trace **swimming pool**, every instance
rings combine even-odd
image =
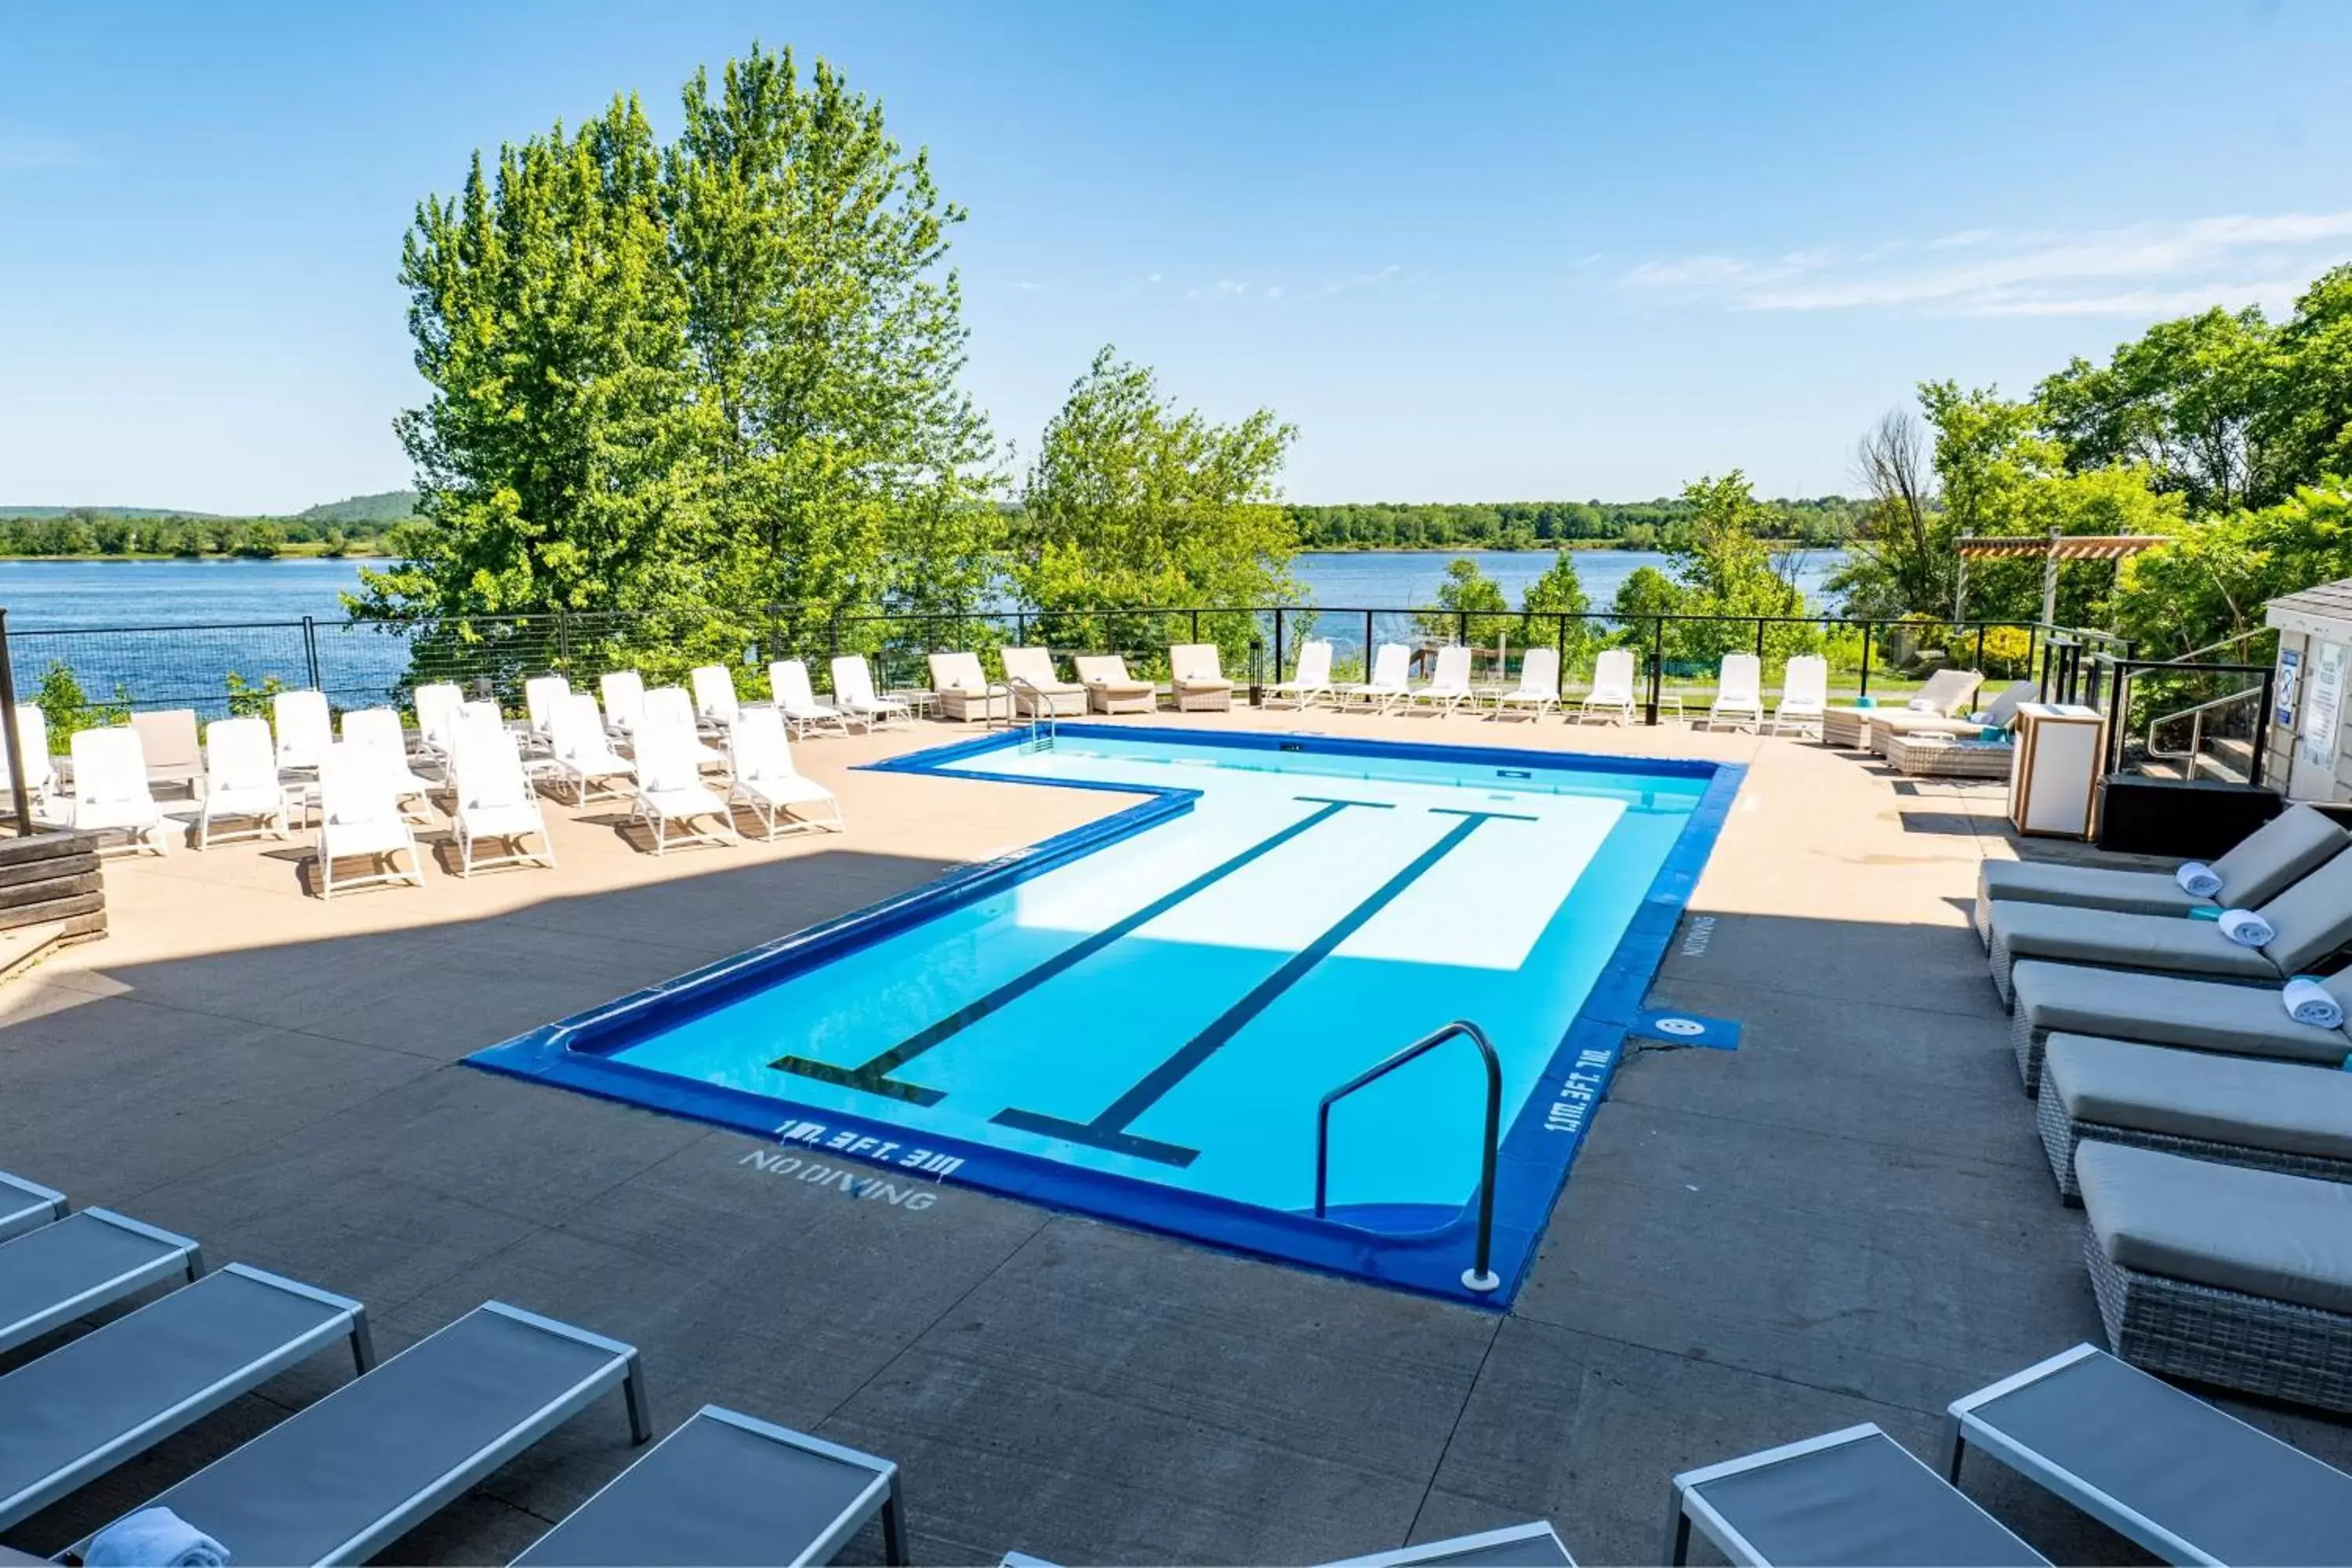
[[[1490,1301],[1509,1299],[1740,777],[1738,766],[1299,736],[1064,724],[1048,745],[1006,731],[877,764],[882,769],[1123,792],[1139,800],[1089,826],[478,1054],[475,1064],[758,1132],[778,1142],[770,1167],[887,1197],[942,1178],[1410,1288]],[[1454,1039],[1340,1101],[1329,1114],[1327,1207],[1316,1217],[1318,1103],[1327,1093],[1413,1040],[1460,1018],[1492,1040],[1502,1084],[1493,1247],[1499,1290],[1466,1286],[1484,1150],[1485,1067],[1470,1042]]]

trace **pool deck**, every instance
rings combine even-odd
[[[1740,1050],[1645,1050],[1621,1069],[1512,1310],[1482,1312],[945,1186],[927,1206],[897,1206],[761,1170],[754,1140],[457,1066],[478,1047],[1119,807],[1118,795],[862,771],[852,764],[972,732],[951,726],[802,744],[801,765],[841,793],[849,833],[652,858],[628,841],[621,805],[549,806],[562,864],[316,900],[301,892],[305,841],[109,860],[110,934],[0,989],[0,1167],[202,1239],[213,1262],[243,1260],[363,1300],[387,1353],[491,1297],[633,1342],[642,1351],[660,1428],[714,1401],[898,1460],[918,1563],[992,1563],[1010,1547],[1067,1563],[1308,1563],[1547,1516],[1586,1563],[1657,1560],[1674,1471],[1867,1419],[1932,1457],[1948,1400],[2100,1331],[2080,1257],[2082,1217],[2057,1201],[1966,909],[1982,858],[2014,856],[1996,785],[1912,780],[1806,741],[1686,731],[1241,711],[1149,721],[1740,761],[1751,769],[1652,997],[1744,1025]],[[579,1418],[397,1545],[388,1562],[504,1562],[633,1457],[616,1397]],[[1,1536],[0,1543],[50,1552],[341,1381],[324,1355]],[[1988,1461],[1966,1476],[1970,1494],[2056,1561],[2137,1562],[2137,1551]],[[2234,1400],[2230,1407],[2334,1463],[2352,1466],[2352,1426]]]

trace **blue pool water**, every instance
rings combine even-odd
[[[1049,749],[1003,734],[885,764],[896,768],[1134,793],[1140,804],[1027,855],[484,1054],[488,1065],[770,1131],[803,1161],[842,1155],[909,1179],[944,1175],[1312,1263],[1442,1290],[1460,1271],[1481,1164],[1484,1069],[1465,1041],[1431,1053],[1342,1103],[1332,1115],[1327,1217],[1314,1219],[1317,1109],[1322,1096],[1396,1049],[1455,1018],[1478,1023],[1502,1060],[1505,1160],[1498,1182],[1498,1268],[1512,1276],[1540,1225],[1732,787],[1734,770],[1448,748],[1066,726]]]

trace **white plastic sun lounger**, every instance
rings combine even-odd
[[[551,740],[551,720],[557,705],[572,694],[568,678],[555,673],[529,678],[524,683],[524,694],[527,734],[532,742],[543,746]]]
[[[604,720],[613,737],[625,742],[632,740],[644,720],[645,690],[642,677],[635,669],[607,672],[600,678],[599,689]]]
[[[349,1343],[358,1373],[367,1373],[374,1357],[361,1304],[241,1264],[233,1264],[0,1376],[0,1529],[25,1519],[334,1342]]]
[[[66,1216],[68,1204],[64,1194],[0,1171],[0,1244]]]
[[[1785,665],[1781,696],[1773,711],[1769,731],[1777,734],[1788,728],[1820,734],[1826,716],[1829,678],[1827,658],[1817,654],[1790,657]]]
[[[1596,658],[1592,686],[1581,700],[1578,715],[1579,722],[1596,715],[1611,718],[1629,726],[1633,721],[1634,706],[1635,659],[1632,650],[1623,648],[1602,649]]]
[[[795,818],[791,813],[793,806],[823,805],[830,809],[834,831],[845,829],[840,805],[832,792],[798,773],[793,762],[783,721],[774,707],[755,704],[743,710],[730,734],[731,784],[729,804],[740,802],[750,806],[764,826],[764,837],[772,841],[781,831],[797,828],[818,829],[829,825],[813,818]]]
[[[1731,653],[1724,656],[1719,666],[1717,691],[1707,718],[1708,725],[1733,724],[1762,729],[1765,717],[1761,693],[1761,661],[1754,653]]]
[[[646,694],[645,710],[640,720],[637,737],[640,743],[646,733],[667,734],[687,751],[698,770],[726,770],[727,753],[703,741],[688,693],[682,688],[667,686],[652,689]]]
[[[1276,681],[1265,689],[1265,701],[1269,708],[1282,701],[1300,710],[1312,706],[1318,697],[1337,704],[1338,697],[1330,679],[1333,648],[1328,639],[1311,639],[1301,645],[1293,679]]]
[[[733,724],[740,709],[730,670],[724,666],[709,665],[694,668],[688,675],[697,724],[707,731],[722,732]]]
[[[25,782],[37,819],[57,816],[58,778],[53,759],[49,753],[46,715],[38,706],[22,702],[16,707],[13,736],[0,732],[0,767],[5,767],[9,745],[14,744],[22,753]]]
[[[206,783],[198,814],[198,849],[207,849],[213,838],[270,836],[284,840],[289,835],[289,809],[278,759],[283,752],[282,743],[274,746],[268,724],[257,717],[215,721],[206,731]],[[234,833],[215,835],[215,822],[246,820],[249,826]]]
[[[816,699],[806,665],[799,658],[773,661],[770,666],[771,687],[777,706],[794,738],[805,737],[811,730],[829,730],[839,734],[846,734],[846,718],[839,710]]]
[[[420,749],[446,768],[465,702],[461,689],[454,683],[439,682],[416,686],[412,694],[412,703],[417,722]]]
[[[151,792],[142,746],[137,733],[126,726],[78,731],[72,738],[73,782],[68,808],[70,825],[78,831],[120,830],[127,837],[126,847],[165,854],[164,819]]]
[[[2171,1563],[2316,1563],[2343,1560],[2352,1541],[2352,1477],[2090,1344],[2082,1344],[1950,1404],[1948,1473],[1956,1482],[1970,1445],[2000,1461],[2160,1558]]]
[[[386,707],[348,710],[341,721],[343,742],[367,752],[405,816],[416,821],[431,821],[430,796],[435,784],[412,770],[406,741],[397,712]]]
[[[1108,714],[1155,711],[1159,703],[1155,683],[1130,677],[1121,655],[1088,656],[1075,657],[1073,667],[1093,711]]]
[[[204,787],[205,764],[195,713],[191,708],[132,712],[128,723],[140,735],[151,787],[173,783],[184,785],[193,793]]]
[[[1873,1424],[1864,1424],[1676,1476],[1665,1562],[1685,1564],[1694,1525],[1735,1565],[1807,1565],[1811,1568],[1888,1568],[1892,1565],[2046,1565],[2047,1561]]]
[[[1365,710],[1384,714],[1409,700],[1411,694],[1408,683],[1410,651],[1403,644],[1388,643],[1380,645],[1375,652],[1369,680],[1342,686],[1337,690],[1339,707],[1360,704]]]
[[[706,1405],[515,1559],[516,1568],[598,1568],[625,1564],[646,1568],[732,1568],[829,1563],[868,1521],[880,1517],[886,1563],[908,1563],[895,1463],[714,1405]]]
[[[1222,675],[1219,648],[1213,644],[1189,644],[1170,646],[1171,693],[1176,710],[1230,710],[1234,684]]]
[[[1576,1568],[1576,1562],[1549,1521],[1537,1521],[1348,1559],[1329,1568],[1532,1568],[1536,1565],[1556,1565],[1559,1568]]]
[[[332,721],[324,694],[311,689],[280,691],[272,698],[272,719],[275,724],[277,765],[281,772],[315,773],[326,748],[334,740]]]
[[[695,753],[701,749],[688,721],[679,716],[667,719],[650,716],[635,745],[635,785],[632,816],[648,825],[657,858],[675,845],[701,842],[727,846],[740,842],[727,801],[703,784]]]
[[[451,763],[456,802],[452,822],[460,854],[460,876],[468,877],[479,868],[535,863],[552,868],[556,858],[534,788],[524,771],[514,739],[502,726],[477,722],[459,725]],[[483,855],[478,846],[504,844],[505,852]],[[534,836],[540,842],[537,851],[527,848],[523,841]]]
[[[205,1270],[199,1245],[194,1241],[102,1209],[84,1209],[0,1244],[0,1353],[8,1351],[153,1285],[178,1279],[197,1279]]]
[[[870,731],[887,724],[913,725],[913,712],[907,703],[898,700],[879,697],[876,693],[869,667],[862,655],[845,655],[832,658],[830,668],[836,704],[845,719],[862,723]],[[1007,668],[1009,675],[1012,668],[1008,649]]]
[[[321,900],[330,900],[338,885],[334,868],[340,863],[364,858],[375,868],[362,875],[342,877],[341,887],[394,884],[424,886],[423,859],[381,751],[347,741],[330,747],[320,766],[320,816],[317,851]]]
[[[614,785],[613,780],[634,780],[635,765],[615,752],[593,697],[584,693],[564,695],[552,702],[549,716],[550,753],[559,782],[568,781],[573,787],[576,805],[584,805],[593,799],[622,799],[629,791]]]
[[[1088,694],[1085,686],[1062,681],[1055,672],[1051,650],[1043,647],[1001,648],[1000,660],[1013,695],[1015,714],[1034,717],[1046,714],[1055,718],[1080,717],[1087,710]]]
[[[1471,677],[1472,649],[1465,645],[1453,645],[1438,648],[1433,676],[1430,682],[1410,694],[1407,704],[1427,703],[1437,708],[1442,715],[1449,715],[1459,706],[1472,699]]]
[[[636,1351],[627,1345],[499,1303],[490,1301],[325,1396],[142,1506],[165,1508],[224,1546],[236,1565],[363,1563],[616,1386],[625,1391],[635,1441],[650,1438]]]
[[[1552,647],[1531,647],[1524,656],[1518,687],[1496,693],[1492,712],[1497,718],[1524,710],[1535,720],[1560,706],[1559,649]]]

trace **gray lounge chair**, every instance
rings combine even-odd
[[[0,1172],[0,1243],[65,1216],[68,1205],[63,1193]]]
[[[650,1437],[635,1351],[633,1347],[492,1301],[451,1323],[142,1505],[165,1507],[224,1546],[236,1564],[363,1563],[604,1394],[624,1388],[635,1442]]]
[[[2352,836],[2310,805],[2294,805],[2211,863],[2223,886],[2218,898],[2200,898],[2183,891],[2171,872],[2128,870],[2045,862],[1987,860],[1981,868],[1974,922],[1980,939],[1990,941],[1990,906],[1995,901],[2043,903],[2184,918],[2190,909],[2257,908],[2352,844]]]
[[[1538,1521],[1440,1541],[1432,1542],[1370,1555],[1345,1560],[1330,1568],[1412,1568],[1415,1565],[1447,1568],[1528,1568],[1532,1565],[1559,1565],[1562,1568],[1576,1568],[1575,1561],[1549,1521]]]
[[[1952,1564],[2045,1565],[2043,1558],[1874,1426],[1865,1424],[1676,1476],[1665,1561],[1670,1566],[1685,1563],[1694,1524],[1735,1564],[1806,1564],[1820,1568],[1917,1568]]]
[[[2011,971],[2012,1044],[2026,1092],[2038,1092],[2046,1038],[2055,1033],[2069,1033],[2336,1068],[2352,1058],[2352,1031],[2298,1024],[2287,1014],[2276,988],[2029,960],[2018,962]],[[2352,968],[2325,978],[2323,983],[2352,1016]]]
[[[2230,1058],[2062,1033],[2051,1036],[2036,1121],[2063,1198],[2080,1197],[2074,1167],[2076,1146],[2087,1139],[2337,1182],[2352,1181],[2352,1073],[2290,1064]]]
[[[360,1304],[236,1263],[0,1376],[0,1529],[11,1525],[145,1450],[331,1342],[348,1340],[360,1373],[373,1361]]]
[[[887,1563],[907,1563],[896,1464],[713,1405],[707,1405],[515,1559],[515,1563],[576,1568],[634,1565],[651,1568],[829,1563],[867,1521],[880,1516]]]
[[[2336,1410],[2352,1410],[2352,1186],[2106,1142],[2084,1142],[2075,1151],[2075,1170],[2086,1215],[2085,1258],[2113,1353],[2149,1371]]]
[[[1958,1483],[1967,1447],[1972,1444],[2170,1563],[2297,1564],[2340,1561],[2352,1540],[2352,1477],[2085,1343],[1951,1403],[1948,1474]]]
[[[1989,954],[1994,983],[2005,1004],[2012,997],[2010,971],[2019,959],[2040,958],[2117,969],[2191,974],[2275,985],[2329,959],[2352,941],[2352,856],[2338,855],[2257,909],[2275,931],[2273,942],[2262,948],[2245,947],[2224,937],[2215,921],[1996,900],[1990,905]]]
[[[100,1209],[86,1209],[0,1244],[0,1352],[12,1349],[158,1283],[180,1278],[194,1281],[204,1271],[198,1243]]]

